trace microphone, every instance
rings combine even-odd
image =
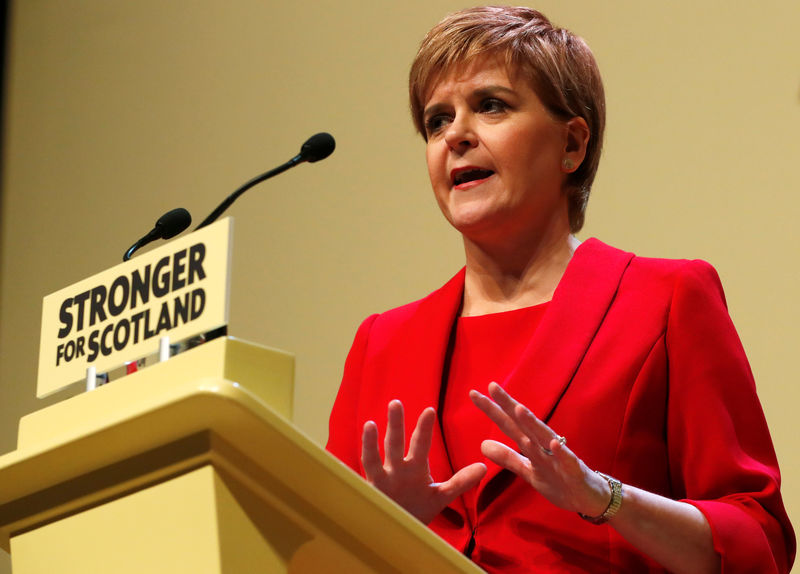
[[[311,163],[319,161],[326,158],[332,154],[335,149],[335,140],[329,133],[321,132],[310,137],[301,147],[300,153],[291,160],[297,163],[304,161]]]
[[[176,208],[166,213],[159,218],[155,224],[154,228],[130,247],[123,256],[123,261],[128,261],[136,250],[149,243],[157,239],[169,239],[177,235],[189,227],[191,223],[191,215],[185,208]]]
[[[287,162],[250,180],[239,188],[227,198],[204,220],[197,226],[196,230],[203,228],[213,222],[243,193],[250,188],[303,162],[314,163],[328,157],[335,150],[335,139],[328,133],[322,132],[312,136],[302,145],[299,153]]]

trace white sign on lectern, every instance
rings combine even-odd
[[[99,372],[108,371],[158,350],[159,339],[165,336],[178,341],[227,325],[232,241],[232,218],[227,218],[45,297],[43,303],[37,388],[37,396],[42,397],[85,378],[88,367],[93,366]]]

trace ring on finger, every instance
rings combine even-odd
[[[567,438],[561,435],[557,435],[554,437],[562,446],[566,444],[567,440]],[[553,456],[553,451],[550,449],[540,445],[541,450],[544,454],[549,456]]]

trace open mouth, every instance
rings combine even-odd
[[[457,173],[453,179],[453,185],[456,186],[473,181],[485,179],[491,176],[494,172],[490,170],[476,168],[474,169],[468,169]]]

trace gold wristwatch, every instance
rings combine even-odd
[[[603,524],[615,516],[622,504],[622,483],[618,480],[599,471],[594,471],[608,481],[611,491],[611,499],[605,511],[599,516],[593,517],[578,513],[581,518],[597,525]]]

